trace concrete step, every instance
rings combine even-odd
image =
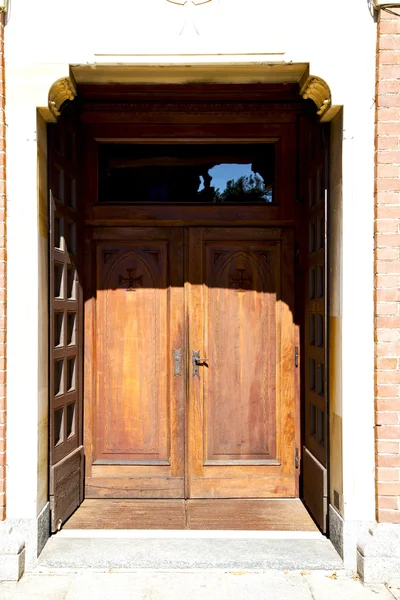
[[[101,536],[86,532],[66,535],[62,532],[50,538],[39,558],[35,572],[75,572],[80,570],[93,569],[99,571],[112,569],[133,570],[143,569],[170,570],[194,569],[261,570],[275,569],[282,570],[336,570],[343,569],[343,563],[329,540],[320,535],[289,536],[285,531],[285,535],[263,536],[258,532],[231,532],[213,533],[209,537],[188,535],[168,532],[153,532],[145,537],[135,534],[119,532],[118,537],[113,537],[110,532],[102,532]]]

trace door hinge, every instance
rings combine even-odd
[[[298,368],[299,366],[299,348],[297,345],[295,348],[295,367]]]
[[[298,469],[299,467],[299,450],[296,446],[295,451],[295,468]]]

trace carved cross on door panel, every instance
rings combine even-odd
[[[143,275],[136,276],[137,270],[136,268],[130,268],[132,269],[127,269],[128,277],[119,276],[119,284],[129,283],[126,291],[131,292],[135,292],[138,286],[143,287]]]
[[[241,292],[252,289],[252,277],[248,275],[245,268],[237,268],[234,272],[239,273],[238,277],[230,277],[231,282],[231,286]]]

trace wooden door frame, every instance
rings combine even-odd
[[[167,105],[162,100],[154,110],[153,102],[124,104],[106,103],[96,104],[91,97],[90,101],[83,101],[81,116],[84,132],[83,144],[85,161],[82,170],[86,175],[83,181],[84,213],[84,222],[88,238],[85,244],[88,250],[90,234],[94,227],[165,226],[211,226],[282,227],[295,229],[296,244],[301,244],[301,238],[304,234],[300,217],[301,207],[298,166],[298,116],[314,114],[307,103],[250,104],[250,97],[241,103],[214,103],[188,106],[171,96]],[[285,171],[293,173],[293,177],[285,177],[282,169],[279,183],[286,188],[283,195],[285,200],[279,207],[224,207],[224,214],[214,206],[205,207],[176,205],[154,207],[134,205],[96,206],[97,194],[97,148],[100,143],[124,141],[133,141],[146,144],[163,141],[167,143],[185,142],[191,144],[211,141],[215,143],[228,140],[235,143],[250,143],[256,141],[268,141],[281,137],[281,146],[285,160]],[[296,372],[296,445],[299,449],[299,464],[301,464],[302,424],[304,417],[302,413],[301,388],[303,381],[298,368]],[[299,279],[303,274],[295,266],[296,300],[295,332],[296,345],[301,347],[300,332],[304,324],[300,316],[302,312],[302,297],[298,298],[298,291],[304,284]],[[93,307],[90,302],[85,304],[85,328],[93,326]],[[85,375],[85,405],[91,399],[93,391]],[[85,339],[85,358],[93,356],[93,347],[89,347]],[[91,268],[88,252],[86,263],[88,278]],[[84,441],[89,435],[85,427]]]
[[[84,182],[84,224],[89,227],[106,226],[222,226],[283,226],[289,227],[295,225],[295,210],[296,180],[286,177],[286,171],[296,172],[296,129],[295,124],[233,124],[229,126],[214,124],[206,132],[202,124],[193,125],[188,129],[188,124],[176,125],[163,124],[156,126],[157,138],[148,130],[146,136],[138,137],[138,126],[129,124],[121,125],[91,125],[85,129],[83,171],[89,175]],[[141,144],[174,144],[178,143],[191,145],[209,143],[215,144],[224,143],[232,144],[275,143],[277,151],[276,156],[277,161],[276,172],[277,204],[269,206],[231,206],[195,204],[175,204],[171,203],[159,204],[98,204],[98,149],[100,144],[116,143],[120,141]]]
[[[91,340],[85,335],[85,367],[85,420],[84,448],[92,447],[91,431],[93,420],[89,406],[94,406],[96,392],[93,382],[92,364],[95,359],[95,302],[92,292],[92,281],[94,281],[92,247],[91,237],[93,232],[106,231],[109,226],[125,228],[130,227],[179,226],[183,227],[200,226],[294,227],[295,197],[295,178],[285,177],[286,169],[294,173],[296,162],[296,128],[294,122],[272,123],[258,123],[262,118],[260,111],[254,112],[251,119],[248,114],[240,115],[233,110],[227,112],[230,123],[221,125],[211,112],[202,115],[202,121],[211,120],[211,124],[203,123],[156,124],[157,137],[154,137],[154,127],[140,125],[147,136],[138,137],[138,124],[127,124],[91,123],[85,127],[84,171],[90,175],[84,182],[86,247],[85,331],[89,331]],[[276,142],[277,151],[276,185],[278,192],[278,206],[244,206],[164,205],[96,205],[97,197],[98,165],[97,159],[99,143],[115,143],[122,139],[144,144],[164,142],[168,144],[180,142],[192,145],[200,143],[222,143],[243,144]],[[192,115],[182,112],[181,120],[190,122]],[[300,422],[299,404],[296,408],[296,422]],[[160,113],[157,120],[165,121],[167,115]],[[296,438],[296,447],[300,448],[300,439]],[[296,478],[296,494],[300,490]],[[301,395],[296,392],[296,403]],[[296,426],[296,433],[298,437],[300,428]]]

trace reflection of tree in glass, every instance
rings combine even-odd
[[[215,192],[219,197],[217,201],[226,202],[242,202],[257,203],[264,202],[269,203],[273,201],[273,196],[272,187],[265,185],[264,181],[257,175],[251,175],[247,176],[242,176],[235,180],[229,180],[224,191],[220,192]]]

